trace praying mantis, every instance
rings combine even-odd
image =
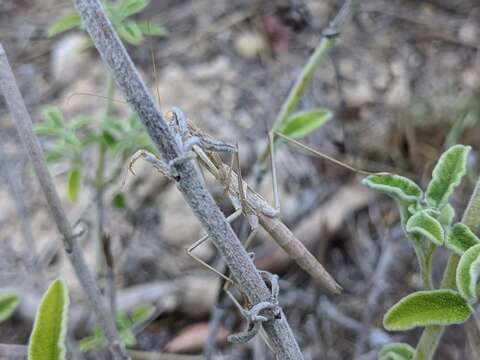
[[[191,121],[187,121],[182,111],[176,107],[166,115],[170,125],[180,139],[189,149],[189,157],[197,158],[197,163],[209,172],[224,187],[224,194],[229,196],[235,210],[227,219],[231,222],[243,214],[247,219],[251,229],[245,244],[246,248],[261,226],[284,251],[323,288],[330,293],[335,294],[341,291],[340,286],[303,244],[279,218],[279,201],[274,151],[274,135],[279,137],[305,149],[315,155],[326,158],[341,166],[362,174],[371,174],[371,173],[354,168],[302,144],[278,132],[269,133],[270,155],[273,181],[274,207],[270,204],[242,178],[240,169],[238,147],[215,139],[205,133]],[[173,164],[167,164],[153,154],[145,150],[138,150],[131,159],[129,168],[133,173],[133,165],[139,158],[143,158],[154,166],[159,172],[168,177],[174,176],[171,170]],[[187,254],[200,263],[216,273],[228,282],[232,282],[232,280],[208,264],[193,253],[195,249],[209,239],[207,234],[186,249]],[[225,164],[218,154],[223,152],[233,155],[230,165]]]

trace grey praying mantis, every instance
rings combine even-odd
[[[229,196],[235,210],[227,219],[231,222],[243,214],[248,220],[251,230],[245,243],[245,247],[247,247],[261,226],[284,251],[305,271],[327,291],[334,294],[341,292],[341,287],[302,243],[281,220],[278,215],[280,209],[274,151],[274,137],[277,136],[282,139],[288,141],[317,156],[325,158],[352,171],[365,175],[371,175],[372,173],[354,168],[284,135],[278,131],[269,133],[270,154],[273,182],[274,206],[270,205],[260,194],[248,185],[241,175],[239,160],[238,147],[215,139],[205,133],[191,121],[187,121],[182,111],[174,107],[167,117],[172,128],[180,139],[189,149],[189,156],[197,159],[198,164],[207,170],[224,187],[224,194]],[[133,165],[139,158],[143,158],[154,166],[159,172],[168,177],[176,176],[172,170],[172,164],[168,164],[151,153],[145,150],[138,150],[132,158],[128,167],[133,173]],[[188,255],[226,280],[226,284],[234,282],[194,254],[195,249],[209,239],[207,234],[185,250]],[[224,163],[218,153],[223,152],[233,154],[230,166]]]

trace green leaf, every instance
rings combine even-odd
[[[150,22],[151,21],[138,21],[137,23],[139,28],[144,35],[151,36],[164,36],[168,35],[168,31],[164,26]]]
[[[143,39],[143,35],[137,23],[133,21],[128,21],[117,26],[117,30],[121,38],[130,44],[134,45],[138,45],[142,43]]]
[[[122,193],[118,193],[113,197],[112,202],[113,206],[118,209],[125,209],[126,207],[126,203],[127,203],[125,195]]]
[[[48,34],[49,36],[53,36],[63,32],[67,31],[76,27],[80,25],[81,21],[79,16],[75,14],[70,14],[61,18],[56,21],[49,27]]]
[[[20,301],[17,295],[13,294],[0,294],[0,322],[7,320],[14,312]]]
[[[408,344],[404,343],[393,343],[387,345],[383,347],[379,353],[379,360],[408,360],[412,359],[415,353],[415,349]]]
[[[436,208],[441,208],[447,203],[450,196],[454,190],[460,183],[462,178],[466,171],[466,163],[468,154],[471,149],[471,146],[455,145],[444,152],[437,162],[432,174],[432,179],[426,191],[426,200],[429,205]]]
[[[442,226],[438,220],[433,217],[429,215],[427,211],[419,211],[411,216],[406,225],[406,229],[408,233],[411,233],[424,236],[433,243],[437,245],[442,245],[444,242],[444,231]]]
[[[51,126],[51,127],[64,128],[65,121],[62,114],[58,108],[57,107],[49,106],[50,107],[45,107],[42,111],[42,116],[47,123],[47,124]]]
[[[82,174],[80,169],[76,168],[76,169],[71,170],[68,175],[67,183],[68,195],[68,199],[73,203],[75,203],[78,198],[78,195],[80,191],[82,182]]]
[[[134,310],[130,316],[130,318],[132,322],[132,326],[134,327],[144,322],[152,317],[155,312],[155,306],[154,306],[150,304],[146,304],[138,307]]]
[[[383,321],[384,327],[388,330],[393,331],[408,330],[420,326],[443,325],[460,324],[467,320],[473,312],[473,309],[459,293],[455,291],[447,289],[427,291],[421,291],[413,293],[405,297],[388,310],[384,317]]]
[[[283,134],[292,138],[300,138],[308,135],[320,127],[332,117],[332,113],[326,109],[318,108],[312,110],[297,112],[289,116],[285,122],[279,129],[279,132],[283,133]]]
[[[125,18],[137,13],[141,11],[146,7],[148,6],[150,1],[148,0],[127,0],[122,3],[120,8],[119,8],[118,12],[122,18]]]
[[[452,221],[455,216],[455,210],[451,205],[447,203],[441,210],[439,215],[437,219],[442,225],[449,226],[452,222]]]
[[[370,188],[383,193],[397,200],[410,203],[420,200],[423,194],[419,186],[411,180],[402,176],[389,174],[387,175],[371,175],[363,179],[362,183]]]
[[[467,250],[473,246],[480,244],[480,239],[472,232],[468,226],[462,223],[457,223],[448,231],[445,242],[446,247],[450,249],[460,256],[464,254]]]
[[[460,293],[465,299],[471,303],[477,302],[476,285],[480,272],[480,244],[468,249],[461,257],[457,267],[456,276],[456,281],[457,287]]]
[[[65,337],[67,329],[68,305],[69,307],[68,291],[67,287],[62,280],[55,280],[46,291],[38,308],[32,332],[29,340],[28,355],[28,360],[61,360],[65,359]]]

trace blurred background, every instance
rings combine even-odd
[[[131,329],[130,348],[139,350],[137,359],[152,353],[199,354],[205,349],[219,359],[272,359],[271,353],[259,337],[244,345],[227,345],[226,336],[244,328],[239,312],[227,302],[222,302],[225,311],[213,311],[221,294],[219,277],[189,258],[184,250],[204,233],[174,184],[141,159],[134,164],[135,176],[127,172],[130,157],[139,149],[152,146],[111,82],[108,73],[81,29],[57,21],[73,13],[71,2],[48,0],[1,0],[0,5],[0,37],[48,157],[56,185],[100,287],[111,297],[113,293],[123,326]],[[425,187],[440,153],[454,143],[472,145],[467,175],[452,201],[459,219],[478,175],[480,140],[480,4],[474,0],[387,1],[364,0],[326,59],[321,63],[300,104],[300,109],[327,108],[334,114],[331,120],[301,141],[360,169],[394,172],[409,177]],[[239,145],[243,176],[252,180],[253,165],[267,142],[267,135],[296,77],[321,39],[322,32],[344,2],[338,0],[224,1],[151,1],[146,7],[115,23],[130,54],[165,112],[175,105],[210,136]],[[280,301],[306,359],[375,359],[378,349],[389,342],[402,341],[415,346],[422,329],[391,334],[382,328],[383,313],[400,298],[422,288],[413,248],[405,241],[394,202],[359,185],[362,177],[322,159],[311,157],[294,147],[280,143],[276,152],[282,219],[345,289],[341,295],[328,296],[262,231],[252,245],[257,267],[281,275]],[[64,252],[61,241],[2,97],[0,103],[0,292],[16,292],[22,301],[13,316],[0,324],[0,343],[27,344],[39,298],[53,278],[63,277],[71,290],[70,327],[72,336],[83,344],[85,359],[108,359],[94,335],[95,319]],[[450,326],[434,359],[480,359],[473,346],[479,341],[478,329]],[[225,265],[209,241],[196,250],[197,255],[220,270]],[[207,176],[207,184],[227,215],[233,207],[222,198],[223,187]],[[439,283],[447,254],[439,250],[434,263],[434,281]],[[122,316],[143,310],[147,313],[138,323],[125,325]],[[268,174],[258,191],[272,201],[272,180]],[[243,238],[247,235],[239,220],[232,225]],[[114,14],[122,2],[110,2]]]

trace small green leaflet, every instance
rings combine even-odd
[[[123,1],[123,2],[118,10],[119,15],[123,18],[125,18],[135,14],[141,11],[147,6],[149,5],[150,1],[148,0],[125,0],[127,1]]]
[[[78,199],[78,195],[80,191],[81,187],[82,179],[82,174],[80,169],[76,168],[69,172],[67,182],[68,194],[68,198],[73,204]]]
[[[10,294],[0,294],[0,322],[7,320],[13,313],[17,307],[20,301],[17,295],[16,294],[12,294],[8,293]]]
[[[460,183],[462,178],[466,171],[466,163],[468,154],[471,149],[471,146],[455,145],[445,151],[439,159],[432,173],[432,179],[426,191],[426,200],[429,206],[439,209],[447,203],[450,196],[454,190]]]
[[[456,281],[457,287],[460,293],[465,299],[471,303],[475,303],[477,301],[476,286],[477,281],[480,274],[480,244],[468,249],[461,257],[457,267],[456,276]]]
[[[480,244],[480,239],[472,232],[468,226],[462,223],[457,223],[451,227],[446,236],[445,243],[446,247],[450,249],[460,256],[464,254],[468,249],[475,245]]]
[[[279,132],[283,133],[283,134],[292,138],[301,138],[311,133],[320,127],[332,117],[332,114],[329,110],[321,108],[317,108],[312,110],[297,112],[289,116],[279,129]]]
[[[389,174],[387,175],[370,175],[362,180],[363,184],[370,188],[388,195],[397,200],[410,203],[420,200],[423,194],[419,186],[411,180],[402,176]]]
[[[458,292],[447,289],[442,290],[424,291],[415,292],[403,298],[391,308],[385,315],[383,321],[384,326],[387,330],[394,331],[407,330],[421,326],[460,324],[467,320],[473,312],[473,309],[467,302]]]
[[[143,39],[143,35],[141,30],[136,22],[132,21],[128,21],[117,25],[116,29],[121,38],[130,44],[134,45],[138,45],[142,43]]]
[[[444,242],[444,231],[441,224],[433,217],[428,214],[427,211],[419,211],[413,215],[407,222],[406,227],[406,232],[424,236],[435,244],[438,245],[442,245]]]
[[[38,308],[32,332],[29,340],[28,355],[28,360],[65,360],[65,339],[67,328],[68,306],[69,306],[68,291],[67,287],[62,280],[55,280],[46,291]]]
[[[74,14],[70,14],[61,18],[56,21],[50,26],[48,30],[48,34],[50,37],[69,30],[74,28],[80,26],[81,22],[80,18],[78,15]]]
[[[387,345],[383,347],[379,353],[379,360],[409,360],[413,358],[415,351],[413,347],[405,343],[393,343]]]

